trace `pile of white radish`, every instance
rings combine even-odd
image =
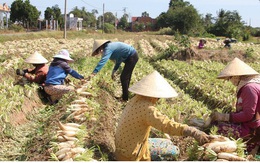
[[[81,87],[76,89],[76,93],[80,96],[78,99],[73,101],[71,105],[68,107],[68,111],[72,112],[71,113],[67,118],[68,119],[73,120],[77,123],[64,123],[64,124],[59,121],[58,123],[59,129],[57,132],[57,138],[58,142],[52,143],[54,144],[58,147],[58,151],[51,154],[55,154],[55,158],[60,161],[73,161],[74,158],[81,155],[82,153],[87,152],[88,149],[86,149],[82,147],[77,146],[78,142],[81,141],[77,138],[77,134],[81,129],[79,128],[84,121],[86,121],[86,113],[87,111],[89,116],[90,114],[90,120],[92,121],[96,121],[96,117],[95,119],[94,114],[93,108],[91,108],[87,105],[86,100],[87,97],[91,96],[91,93],[87,92],[86,91],[87,86],[85,85],[81,85]],[[85,135],[86,138],[89,135]],[[51,148],[52,152],[54,148]]]
[[[57,122],[59,123],[60,130],[57,131],[58,135],[57,138],[59,142],[58,145],[57,143],[59,149],[55,154],[59,161],[73,161],[73,159],[83,153],[86,149],[85,149],[81,147],[77,147],[76,143],[79,141],[76,137],[76,135],[79,130],[80,125],[76,123],[70,123],[62,124],[61,122]]]
[[[213,135],[214,139],[210,141],[210,142],[203,145],[204,149],[204,153],[203,160],[207,161],[207,160],[226,161],[246,161],[248,160],[244,158],[240,156],[239,157],[237,152],[239,147],[238,146],[237,142],[229,139],[229,138],[223,136],[217,135]]]

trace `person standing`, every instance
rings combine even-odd
[[[178,136],[190,136],[194,138],[201,144],[209,142],[211,138],[211,136],[193,127],[170,120],[167,116],[158,111],[155,106],[156,102],[161,98],[170,98],[175,97],[178,95],[174,89],[170,85],[157,71],[154,71],[129,88],[129,91],[136,94],[127,104],[122,113],[116,130],[115,139],[115,147],[116,145],[115,156],[116,160],[121,161],[149,161],[154,158],[158,161],[159,157],[169,156],[176,157],[178,154],[178,147],[174,145],[169,139],[155,138],[149,138],[150,132],[152,127],[157,129],[168,134]]]
[[[65,85],[65,79],[67,76],[69,74],[75,78],[78,79],[84,79],[84,77],[70,67],[68,63],[73,62],[73,60],[70,56],[69,51],[65,49],[61,49],[53,58],[54,58],[50,65],[46,80],[44,89],[46,93],[50,95],[51,104],[53,104],[57,103],[60,98],[65,94],[74,90],[74,87]]]
[[[116,71],[117,71],[123,61],[125,63],[124,67],[120,76],[120,78],[122,89],[122,100],[127,101],[128,99],[128,89],[130,84],[131,76],[136,64],[138,61],[138,55],[134,47],[122,42],[112,42],[108,40],[95,40],[93,46],[92,56],[95,56],[102,52],[102,57],[93,71],[90,77],[90,78],[96,75],[102,68],[107,62],[110,58],[115,64],[111,76],[114,81]]]
[[[41,54],[36,51],[36,52],[32,54],[27,58],[26,58],[25,62],[28,63],[32,64],[34,67],[35,68],[21,69],[16,69],[16,74],[24,77],[30,82],[34,82],[38,84],[43,86],[46,79],[46,76],[48,72],[49,67],[48,66],[46,63],[49,61],[41,55]]]
[[[234,85],[237,87],[236,98],[237,96],[236,107],[236,112],[227,113],[213,112],[211,116],[212,120],[212,124],[216,125],[219,129],[219,133],[225,136],[232,135],[234,139],[241,138],[247,141],[247,151],[251,152],[260,145],[260,84],[260,78],[259,73],[252,68],[241,60],[237,58],[234,58],[220,73],[217,78],[230,81]]]

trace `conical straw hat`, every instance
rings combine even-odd
[[[170,98],[178,96],[177,92],[173,89],[169,83],[156,71],[153,72],[142,79],[138,82],[133,85],[133,86],[129,88],[129,91],[134,93],[137,94],[144,96],[159,98]]]
[[[37,64],[43,64],[48,62],[48,60],[44,58],[41,54],[36,51],[36,52],[29,56],[25,61],[26,63]]]
[[[99,47],[108,42],[111,42],[108,40],[95,40],[93,45],[92,56],[96,55],[95,54],[95,52]]]
[[[251,75],[255,75],[259,74],[259,73],[255,71],[255,70],[245,63],[239,59],[238,58],[234,58],[220,73],[217,78],[220,79],[224,79],[228,77],[236,76]]]

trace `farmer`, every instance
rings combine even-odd
[[[209,141],[210,136],[203,132],[193,127],[189,127],[188,125],[182,124],[172,121],[166,116],[159,112],[154,106],[159,99],[160,98],[170,98],[178,96],[175,91],[163,77],[156,71],[154,72],[145,77],[141,80],[129,88],[129,91],[136,94],[128,103],[124,109],[120,118],[117,128],[115,136],[115,144],[116,148],[115,155],[116,160],[123,161],[139,161],[161,160],[167,158],[175,158],[178,154],[178,147],[174,145],[169,139],[155,138],[149,138],[150,131],[152,127],[162,131],[171,135],[182,136],[191,136],[195,138],[201,145]]]
[[[36,52],[29,56],[25,61],[27,63],[33,64],[34,68],[24,69],[23,70],[19,69],[16,70],[16,74],[24,77],[30,82],[34,82],[40,85],[44,85],[45,79],[46,81],[46,76],[48,72],[49,67],[45,64],[49,61],[48,60],[44,58],[41,54],[36,51]]]
[[[252,150],[259,144],[260,138],[260,99],[259,101],[260,95],[260,77],[258,72],[257,72],[248,65],[239,59],[235,58],[221,71],[217,78],[226,80],[231,81],[233,85],[237,86],[237,92],[236,112],[226,113],[213,112],[211,116],[213,122],[215,122],[219,129],[219,133],[223,134],[227,136],[228,134],[232,133],[234,138],[244,138],[244,140],[250,140],[247,144],[247,148],[248,152],[253,152]]]
[[[54,58],[50,65],[46,80],[44,89],[46,93],[50,95],[51,104],[53,104],[57,103],[60,98],[62,98],[63,94],[65,94],[74,90],[74,87],[65,85],[65,79],[67,76],[69,74],[75,78],[78,79],[84,79],[84,77],[71,68],[69,65],[70,62],[73,62],[73,60],[70,56],[68,50],[62,49],[52,58]]]
[[[205,44],[206,44],[206,40],[204,39],[200,39],[198,47],[199,49],[203,49]]]
[[[227,48],[231,48],[231,39],[227,38],[226,38],[223,43],[224,43],[224,47]]]
[[[138,55],[135,49],[131,46],[127,44],[120,42],[112,42],[108,40],[95,40],[93,46],[92,56],[95,56],[102,52],[102,56],[99,62],[93,71],[89,78],[90,78],[96,75],[102,68],[107,62],[110,58],[115,64],[111,76],[114,81],[115,77],[115,74],[123,61],[125,64],[121,74],[120,79],[122,87],[122,100],[127,102],[128,98],[128,90],[133,70],[138,60]]]

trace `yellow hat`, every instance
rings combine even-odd
[[[159,98],[170,98],[178,96],[177,92],[173,89],[169,83],[156,71],[154,71],[154,72],[148,75],[135,84],[131,87],[129,89],[130,92],[144,96]]]
[[[36,51],[36,52],[29,56],[25,61],[26,63],[37,64],[43,64],[48,62],[48,60],[44,58],[41,54]]]
[[[241,76],[246,75],[248,76],[255,75],[259,74],[259,73],[255,71],[255,70],[245,63],[239,59],[238,58],[234,58],[220,73],[217,78],[220,79],[226,79],[228,77],[237,76]]]
[[[107,40],[95,40],[93,45],[92,56],[97,55],[95,53],[97,49],[103,45],[104,44],[111,41]]]

